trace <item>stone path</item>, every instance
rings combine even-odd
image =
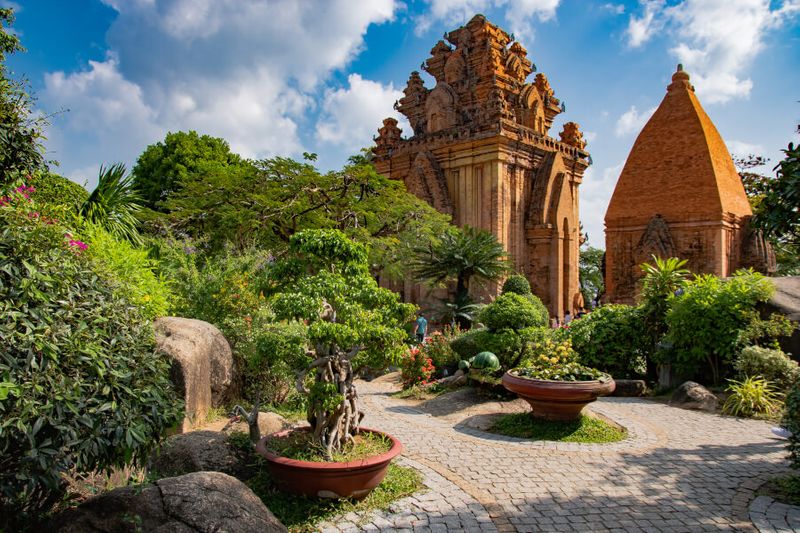
[[[406,446],[403,461],[422,471],[428,491],[399,501],[389,511],[365,516],[348,515],[336,523],[323,525],[323,531],[497,531],[501,532],[576,531],[651,532],[756,531],[748,515],[755,490],[768,478],[786,472],[784,441],[773,438],[768,423],[688,411],[645,400],[609,397],[593,404],[592,410],[629,428],[630,438],[617,444],[592,444],[532,442],[494,435],[454,422],[453,416],[432,416],[388,395],[396,386],[380,380],[358,386],[367,414],[364,425],[389,432],[399,438]]]
[[[749,516],[751,520],[760,533],[783,533],[800,531],[800,507],[789,505],[779,502],[768,496],[758,496],[751,503],[749,509]]]

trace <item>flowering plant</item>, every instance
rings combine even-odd
[[[593,368],[585,366],[579,363],[577,354],[572,347],[571,339],[555,340],[549,337],[529,345],[534,355],[524,365],[509,371],[514,375],[533,379],[557,381],[607,381],[611,379],[609,375]]]
[[[416,347],[413,347],[401,357],[401,374],[404,389],[417,385],[424,385],[428,383],[435,371],[435,368],[431,359],[423,351]]]

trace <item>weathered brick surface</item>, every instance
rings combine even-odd
[[[704,272],[727,276],[746,263],[741,256],[751,254],[749,238],[745,231],[748,218],[752,212],[741,182],[730,155],[719,133],[701,106],[689,81],[689,75],[679,68],[667,89],[667,94],[636,140],[617,183],[606,214],[606,292],[608,301],[631,303],[637,290],[636,281],[640,276],[639,264],[650,259],[650,255],[680,257],[689,261],[688,267],[695,272]],[[655,216],[660,215],[661,231],[655,231],[650,226]]]
[[[637,398],[604,398],[593,404],[592,409],[630,428],[631,436],[623,442],[603,445],[533,442],[498,436],[457,425],[448,420],[428,415],[386,395],[389,384],[376,382],[359,384],[368,414],[366,424],[399,436],[406,448],[403,461],[422,469],[428,491],[397,502],[390,511],[366,516],[348,516],[327,528],[358,531],[589,531],[754,531],[747,512],[754,489],[770,476],[786,471],[785,442],[774,439],[767,423],[688,411]]]

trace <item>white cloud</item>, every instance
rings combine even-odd
[[[750,155],[763,155],[769,153],[763,145],[736,140],[730,140],[725,142],[729,151],[733,157],[746,157]]]
[[[615,135],[618,137],[624,137],[633,134],[638,134],[655,111],[657,107],[653,107],[640,113],[635,105],[631,105],[629,109],[618,118],[615,127]]]
[[[786,23],[800,12],[800,0],[787,0],[778,7],[772,6],[769,0],[684,0],[668,7],[661,0],[655,1],[645,0],[643,14],[630,16],[627,34],[630,47],[638,47],[645,43],[657,32],[664,28],[672,43],[670,51],[692,76],[692,80],[704,101],[708,103],[723,103],[732,99],[748,97],[753,86],[752,80],[744,76],[754,59],[764,49],[764,40],[768,32]]]
[[[402,91],[395,89],[391,83],[387,85],[364,79],[359,74],[351,74],[348,78],[348,87],[327,91],[322,104],[322,113],[317,124],[317,137],[324,142],[341,146],[354,152],[363,147],[372,145],[372,138],[384,118],[391,115],[400,121],[400,127],[406,135],[410,135],[410,127],[404,117],[392,109],[393,103],[404,95]]]
[[[629,23],[626,32],[628,39],[628,45],[633,48],[639,47],[648,41],[663,25],[662,19],[655,17],[663,7],[664,4],[662,0],[643,0],[644,11],[641,16],[631,15],[629,19]]]
[[[354,8],[350,0],[276,1],[247,0],[103,0],[119,12],[107,35],[108,45],[113,52],[105,62],[91,62],[86,71],[49,73],[40,101],[44,109],[70,108],[70,112],[55,118],[48,146],[54,158],[62,160],[63,173],[120,160],[130,163],[149,144],[162,140],[165,132],[192,129],[229,140],[233,150],[250,157],[297,154],[303,151],[298,132],[309,110],[315,109],[324,91],[321,87],[334,70],[345,67],[362,48],[367,27],[391,20],[399,6],[398,0],[376,0]]]
[[[435,23],[442,23],[449,26],[465,24],[477,13],[484,13],[493,8],[503,9],[505,20],[511,30],[517,37],[522,36],[532,39],[533,31],[531,23],[534,18],[544,22],[555,17],[560,0],[426,0],[430,7],[428,12],[417,18],[415,32],[418,36],[426,33]]]
[[[620,4],[606,3],[601,7],[605,10],[617,15],[621,15],[625,13],[625,8],[624,4]]]

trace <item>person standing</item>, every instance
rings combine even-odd
[[[418,316],[415,322],[414,328],[414,332],[416,336],[418,343],[422,343],[425,337],[426,332],[427,328],[427,321],[423,316],[421,311],[418,311]]]

